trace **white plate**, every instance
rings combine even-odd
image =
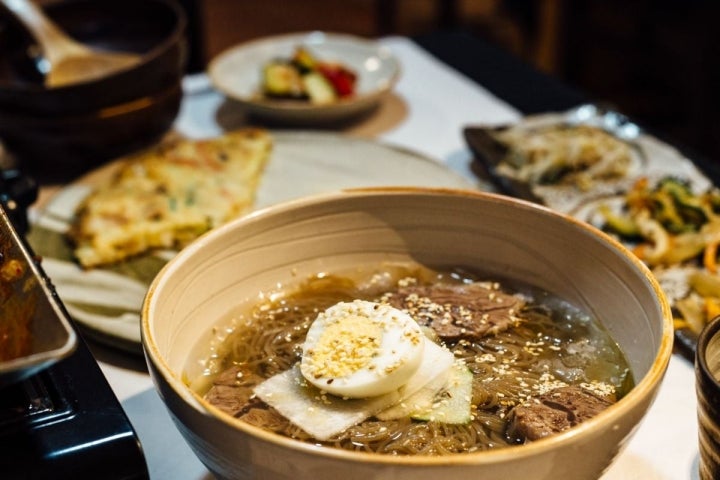
[[[98,182],[108,177],[119,165],[114,162],[94,171],[61,190],[33,220],[28,239],[35,253],[42,257],[42,265],[71,316],[90,338],[135,353],[141,353],[139,317],[143,299],[148,285],[160,269],[177,252],[165,251],[144,255],[111,267],[83,271],[74,260],[65,236],[78,204]],[[272,131],[274,142],[273,152],[258,190],[255,207],[259,208],[308,195],[346,188],[384,186],[420,186],[473,189],[478,187],[438,162],[409,151],[370,141],[327,133]]]
[[[308,32],[270,37],[241,44],[224,51],[209,63],[208,74],[214,86],[228,97],[241,103],[250,114],[276,121],[297,124],[306,124],[344,120],[369,111],[392,89],[400,75],[400,64],[389,50],[372,41],[349,35],[318,32]],[[358,74],[356,96],[326,105],[314,105],[308,102],[258,99],[263,65],[274,59],[291,57],[296,47],[307,46],[315,56],[325,61],[337,61],[354,70]]]

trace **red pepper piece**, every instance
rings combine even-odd
[[[341,65],[330,63],[317,63],[316,68],[332,85],[339,97],[346,97],[354,94],[357,77],[355,73]]]

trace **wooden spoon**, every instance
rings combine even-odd
[[[30,0],[0,0],[7,9],[14,13],[32,34],[43,49],[44,58],[47,63],[44,69],[46,87],[53,88],[98,79],[137,64],[142,59],[139,55],[131,53],[98,51],[76,41],[70,37],[44,14],[41,9]]]

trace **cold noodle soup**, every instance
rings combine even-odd
[[[393,455],[442,455],[505,448],[538,440],[587,421],[624,396],[635,384],[624,354],[597,319],[551,294],[523,284],[456,269],[437,271],[415,265],[382,265],[360,271],[317,274],[296,288],[263,293],[256,303],[238,306],[229,328],[218,332],[215,342],[198,346],[187,371],[203,371],[186,382],[215,407],[243,421],[287,437],[328,447]]]

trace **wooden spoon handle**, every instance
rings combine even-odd
[[[85,54],[88,49],[71,38],[66,33],[44,14],[38,6],[30,0],[0,0],[0,2],[18,18],[33,35],[43,49],[46,60],[53,64],[65,57]]]

